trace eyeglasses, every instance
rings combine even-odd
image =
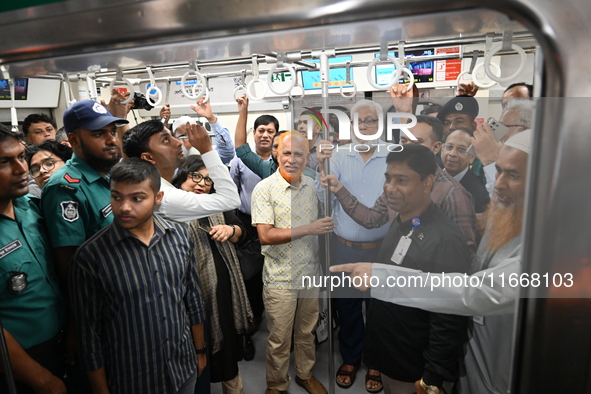
[[[368,119],[364,120],[358,120],[358,124],[361,125],[366,125],[367,127],[371,127],[376,125],[378,123],[379,119]],[[353,123],[352,121],[351,123]]]
[[[445,150],[450,152],[454,150],[455,149],[458,154],[463,155],[467,153],[467,148],[459,146],[455,146],[452,144],[445,144],[444,146]]]
[[[52,158],[49,158],[42,161],[40,166],[35,166],[30,168],[30,173],[33,178],[37,178],[40,174],[41,172],[41,168],[45,169],[46,171],[50,171],[55,168],[55,164],[58,162],[63,162],[63,160],[56,159]]]
[[[207,186],[211,186],[213,184],[213,180],[209,177],[208,176],[204,176],[201,174],[197,172],[189,172],[188,176],[189,175],[194,183],[198,183],[202,181],[203,179],[203,183]]]

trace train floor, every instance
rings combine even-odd
[[[266,343],[269,332],[266,325],[266,321],[264,318],[258,331],[252,338],[256,350],[255,357],[252,361],[240,361],[239,366],[240,371],[243,381],[245,394],[264,394],[266,389],[265,368],[265,361]],[[314,369],[314,375],[328,390],[329,386],[328,369],[329,357],[329,345],[327,340],[317,346],[316,355],[316,363]],[[335,385],[335,392],[339,394],[351,394],[366,393],[364,379],[367,368],[363,365],[359,370],[353,386],[348,389],[343,389]],[[296,384],[295,377],[294,354],[292,353],[290,361],[289,374],[292,379],[288,391],[289,394],[307,394],[306,390]],[[334,354],[335,372],[341,364],[341,358],[338,349],[338,329],[333,330],[334,344]],[[212,383],[211,388],[211,394],[222,394],[222,390],[221,383]]]

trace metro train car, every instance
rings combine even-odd
[[[462,84],[473,82],[479,89],[474,96],[479,105],[477,124],[501,117],[503,91],[515,82],[532,85],[535,111],[523,225],[522,276],[504,285],[518,288],[520,296],[515,309],[515,326],[505,335],[514,337],[509,393],[591,392],[591,242],[591,190],[585,175],[591,166],[591,140],[587,142],[584,116],[591,106],[591,57],[589,49],[591,3],[584,0],[481,0],[444,1],[440,0],[315,0],[304,2],[163,0],[54,1],[46,0],[0,4],[3,41],[0,47],[0,122],[17,131],[29,113],[45,113],[56,119],[59,127],[65,110],[80,99],[109,100],[113,88],[141,97],[127,118],[133,126],[149,119],[159,119],[160,108],[169,103],[173,121],[183,115],[197,117],[189,106],[205,96],[221,122],[232,131],[238,119],[237,98],[245,94],[249,99],[249,124],[261,113],[275,116],[283,129],[296,129],[300,113],[307,108],[346,110],[363,98],[381,103],[385,110],[392,104],[388,89],[397,84],[413,84],[418,96],[416,114],[434,104],[444,104],[458,93]],[[327,341],[318,345],[315,371],[330,393],[346,393],[334,385],[335,367],[340,361],[332,331]],[[265,332],[262,328],[253,339],[257,347],[257,360],[240,363],[245,392],[264,391]],[[323,139],[332,140],[343,126],[329,120],[323,128]],[[364,392],[362,378],[349,392]],[[290,392],[305,392],[293,383]],[[389,142],[399,143],[397,135],[389,136]],[[530,281],[534,273],[544,280]],[[212,392],[222,392],[220,387],[212,385]]]

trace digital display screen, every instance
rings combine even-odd
[[[28,86],[28,79],[26,78],[14,79],[15,100],[20,100],[22,101],[27,100]],[[5,79],[0,79],[0,100],[11,100],[9,80]]]
[[[305,71],[301,71],[301,78],[304,90],[322,89],[320,71]],[[342,85],[345,87],[350,87],[354,85],[345,85],[346,77],[346,67],[340,68],[331,68],[329,73],[330,77],[328,85],[329,88],[338,88]],[[344,63],[348,61],[352,61],[352,56],[341,56],[339,57],[329,58],[329,64]],[[354,80],[353,72],[351,68],[350,75],[350,81]],[[319,63],[319,59],[314,59],[312,60],[305,60],[310,62]]]
[[[425,62],[412,62],[408,68],[411,70],[415,79],[415,82],[434,82],[434,61],[427,61]],[[394,65],[390,63],[391,64],[378,64],[375,68],[375,82],[379,85],[385,85],[391,82],[391,74],[395,72]],[[427,50],[410,51],[405,52],[405,56],[419,56],[434,55],[434,49],[429,49]],[[399,81],[399,83],[408,83],[409,81],[405,73]],[[393,57],[397,57],[397,52],[390,52],[387,54]],[[379,57],[379,53],[374,55],[375,57]]]

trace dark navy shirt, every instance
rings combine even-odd
[[[109,388],[112,393],[165,393],[176,392],[198,367],[194,344],[190,327],[204,322],[204,315],[194,254],[194,244],[186,229],[178,224],[169,222],[154,214],[155,233],[148,246],[114,222],[97,233],[80,247],[73,259],[70,269],[70,293],[81,349],[81,361],[88,370],[96,370],[105,366]]]
[[[406,382],[414,382],[422,377],[427,384],[440,386],[443,381],[455,381],[458,376],[459,361],[462,356],[462,346],[467,340],[468,318],[449,314],[429,312],[416,308],[405,307],[373,298],[367,319],[367,329],[364,356],[365,362],[390,378]],[[400,265],[425,272],[468,272],[471,261],[471,252],[458,227],[435,203],[431,202],[430,207],[419,216],[420,224],[414,228],[410,237],[413,241]],[[379,263],[395,265],[391,258],[401,238],[408,235],[413,228],[412,220],[401,222],[398,215],[384,240],[377,259]],[[430,289],[426,288],[425,292],[427,297]]]

